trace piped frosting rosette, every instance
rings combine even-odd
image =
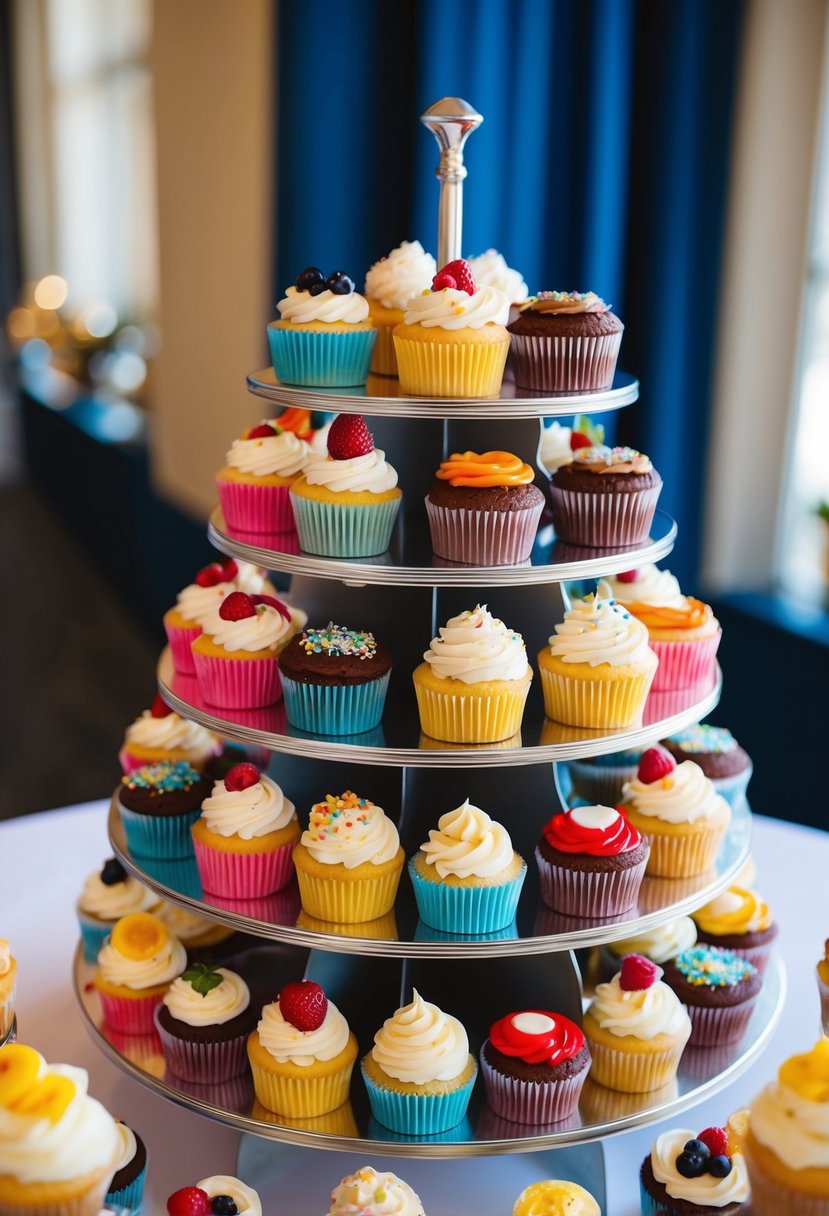
[[[599,806],[580,806],[554,815],[545,825],[535,854],[540,877],[542,900],[553,910],[569,916],[605,918],[618,915],[635,906],[647,863],[648,849],[640,834],[618,809]]]
[[[409,299],[429,288],[437,269],[434,258],[424,250],[419,241],[405,241],[370,268],[366,275],[365,290],[371,318],[377,330],[377,339],[372,360],[372,372],[381,375],[397,376],[397,365],[392,334],[393,328],[403,320],[404,310]]]
[[[724,1178],[708,1171],[693,1177],[687,1177],[678,1170],[677,1163],[688,1141],[697,1138],[697,1134],[691,1129],[671,1129],[658,1136],[646,1161],[655,1182],[665,1189],[668,1200],[676,1200],[685,1205],[690,1205],[714,1216],[724,1208],[731,1212],[747,1203],[750,1193],[747,1167],[743,1153],[739,1151],[728,1152],[731,1169]],[[662,1203],[642,1184],[642,1209],[646,1216],[654,1216],[663,1209]]]
[[[507,830],[467,799],[459,808],[440,816],[437,829],[429,830],[428,839],[410,861],[408,867],[421,920],[433,929],[452,934],[485,935],[507,928],[514,920],[526,872],[526,864],[514,850]]]
[[[634,937],[625,938],[608,944],[607,951],[613,960],[615,972],[622,957],[630,953],[640,954],[657,964],[665,963],[683,951],[690,948],[696,943],[697,937],[696,927],[692,918],[682,915]]]
[[[241,1075],[247,1068],[246,1046],[247,1037],[256,1021],[255,1011],[251,1009],[251,995],[247,984],[240,974],[226,968],[208,964],[196,964],[174,980],[155,1013],[155,1020],[168,1068],[178,1077],[194,1083],[219,1084]]]
[[[464,1118],[478,1069],[469,1051],[468,1037],[462,1023],[413,991],[412,1001],[395,1012],[376,1033],[373,1048],[361,1063],[373,1116],[382,1126],[399,1133],[419,1136],[435,1134],[456,1126]]]
[[[170,646],[175,668],[179,674],[195,675],[191,646],[194,639],[201,633],[203,620],[217,610],[224,598],[235,591],[243,591],[251,596],[274,592],[264,570],[250,563],[229,559],[221,563],[216,561],[198,571],[193,582],[185,586],[177,597],[176,604],[164,614],[163,621]]]
[[[353,281],[341,273],[328,280],[314,267],[302,273],[277,304],[279,319],[268,326],[268,339],[275,373],[279,380],[291,384],[325,387],[364,385],[368,376],[376,335],[366,299],[355,291]]]
[[[548,1010],[525,1010],[505,1015],[491,1026],[489,1038],[482,1047],[480,1061],[488,1105],[501,1117],[516,1123],[539,1125],[558,1122],[574,1114],[590,1063],[590,1056],[582,1029],[568,1018]]]
[[[371,1167],[366,1166],[345,1177],[332,1191],[328,1216],[425,1216],[421,1200],[408,1184],[394,1174],[387,1172],[379,1173]]]
[[[77,913],[80,924],[86,960],[94,962],[113,924],[121,917],[134,912],[149,911],[158,906],[159,900],[155,894],[125,871],[113,857],[101,869],[87,876],[77,904]]]
[[[262,1216],[262,1207],[258,1193],[239,1179],[233,1176],[215,1175],[200,1180],[196,1184],[197,1188],[203,1191],[211,1200],[221,1196],[227,1196],[232,1199],[236,1206],[236,1210],[239,1216]]]
[[[471,272],[476,283],[494,288],[512,304],[520,304],[527,300],[529,293],[527,285],[519,271],[509,267],[502,254],[494,249],[488,249],[484,254],[468,259]]]

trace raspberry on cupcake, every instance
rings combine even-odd
[[[550,490],[554,526],[558,539],[574,545],[592,548],[614,548],[638,544],[647,540],[662,485],[662,479],[647,455],[628,447],[609,447],[602,445],[577,448],[571,461],[560,466],[551,477]]]
[[[740,1144],[732,1144],[727,1128],[709,1127],[697,1134],[688,1129],[672,1129],[660,1134],[642,1164],[640,1174],[642,1216],[735,1216],[744,1211],[750,1195],[747,1167]]]
[[[218,610],[204,621],[202,634],[191,645],[201,697],[211,705],[221,708],[259,708],[276,703],[282,697],[277,658],[297,629],[290,609],[275,597],[260,595],[252,597],[242,592],[235,592],[223,600]]]
[[[582,1030],[567,1017],[547,1010],[524,1010],[506,1015],[493,1024],[480,1052],[481,1071],[488,1105],[500,1116],[512,1122],[537,1125],[557,1122],[567,1118],[577,1109],[579,1097],[590,1065],[590,1053]]]
[[[363,733],[378,726],[382,717],[392,664],[391,655],[370,631],[350,629],[330,622],[326,627],[307,627],[290,642],[279,658],[286,713],[290,724],[302,730],[316,733],[350,735]]]
[[[284,383],[313,387],[362,386],[368,377],[376,335],[366,299],[356,292],[353,280],[343,271],[335,271],[327,276],[317,267],[311,265],[302,272],[277,305],[280,319],[269,324],[267,333],[275,374]]]
[[[579,806],[554,815],[544,827],[536,852],[543,901],[553,910],[570,916],[603,918],[617,915],[635,906],[649,855],[649,848],[638,831],[618,809],[599,806]]]
[[[193,1186],[187,1186],[179,1189],[168,1198],[166,1208],[168,1216],[238,1216],[262,1216],[262,1207],[258,1193],[235,1176],[215,1175],[203,1179]]]
[[[611,387],[625,325],[595,293],[544,291],[526,301],[518,317],[509,327],[513,368],[517,385],[530,390],[552,393],[599,391]]]
[[[216,475],[216,484],[226,525],[232,532],[273,534],[293,531],[294,521],[289,495],[290,488],[304,470],[311,456],[311,448],[293,432],[282,428],[276,420],[265,420],[243,432],[231,445],[225,457],[225,463]]]

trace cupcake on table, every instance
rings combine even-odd
[[[765,970],[778,929],[769,906],[758,893],[738,885],[733,885],[724,892],[693,913],[699,943],[729,950],[751,962],[762,974]]]
[[[134,913],[117,921],[110,937],[100,951],[94,985],[100,996],[104,1019],[113,1030],[135,1035],[153,1034],[154,1030],[153,1014],[172,982],[185,968],[187,960],[184,946],[170,933],[160,919],[149,913]]]
[[[540,877],[542,901],[552,909],[568,916],[605,918],[618,915],[635,907],[649,854],[649,848],[639,832],[617,808],[587,805],[565,810],[554,815],[545,825],[535,854]]]
[[[128,774],[135,769],[151,764],[166,762],[184,762],[200,772],[222,751],[222,742],[217,734],[183,718],[169,707],[158,693],[149,709],[145,710],[127,729],[119,758],[124,773]]]
[[[384,1216],[390,1212],[401,1216],[425,1216],[422,1201],[409,1185],[392,1172],[379,1173],[371,1167],[365,1166],[354,1173],[344,1177],[331,1193],[331,1200],[328,1216]]]
[[[377,331],[377,339],[372,358],[371,371],[379,375],[397,376],[397,363],[392,336],[393,328],[404,321],[404,311],[409,300],[418,294],[429,289],[437,269],[434,257],[425,251],[419,241],[404,242],[371,266],[366,275],[364,291],[368,302],[370,317]]]
[[[294,520],[289,495],[290,488],[304,470],[312,454],[310,446],[291,431],[282,428],[276,420],[264,420],[242,432],[241,436],[233,441],[226,454],[224,466],[216,473],[216,484],[226,526],[232,531],[247,534],[272,534],[294,531]]]
[[[747,788],[753,769],[751,759],[728,729],[700,723],[679,732],[662,741],[662,745],[672,754],[677,761],[691,760],[699,766],[712,783],[716,791],[724,797],[732,807],[740,806],[744,802]]]
[[[167,1066],[178,1078],[202,1084],[219,1084],[241,1075],[247,1068],[246,1042],[258,1020],[258,1010],[251,1005],[251,995],[247,984],[240,974],[216,964],[198,963],[189,967],[173,981],[155,1012],[155,1020]]]
[[[167,1200],[166,1209],[168,1216],[225,1216],[232,1213],[241,1216],[263,1216],[261,1202],[257,1192],[235,1176],[215,1175],[201,1180],[193,1186],[186,1186],[173,1193]]]
[[[98,953],[117,920],[130,913],[155,910],[159,904],[158,896],[126,872],[118,859],[112,857],[107,860],[99,871],[95,871],[86,878],[83,889],[76,906],[81,930],[85,958],[92,963],[96,960]]]
[[[544,291],[526,301],[519,316],[509,327],[513,368],[516,384],[527,389],[552,393],[601,391],[610,387],[613,380],[624,327],[607,304],[594,293]]]
[[[480,1053],[481,1072],[488,1105],[503,1118],[516,1123],[542,1125],[567,1119],[577,1110],[579,1097],[590,1066],[590,1053],[582,1030],[574,1022],[560,1014],[545,1010],[525,1010],[508,1014],[494,1023]]]
[[[304,270],[276,306],[281,318],[268,326],[268,338],[275,374],[281,382],[310,387],[363,386],[368,376],[377,334],[370,317],[368,301],[356,292],[353,280],[343,271],[335,271],[327,276],[317,267],[311,266]]]
[[[501,253],[494,249],[488,249],[485,253],[467,259],[474,282],[479,285],[496,289],[510,303],[509,321],[515,321],[521,308],[528,300],[529,290],[520,272],[510,267]]]
[[[569,463],[562,464],[551,477],[550,492],[553,521],[557,538],[573,545],[592,548],[615,548],[638,544],[647,540],[663,482],[648,456],[631,447],[578,446]]]
[[[695,1046],[708,1047],[736,1043],[743,1037],[762,986],[762,975],[748,960],[731,951],[698,943],[666,963],[664,971],[665,983],[671,987],[688,1010],[692,1025],[690,1043]]]
[[[148,1160],[146,1146],[139,1135],[119,1119],[116,1119],[116,1126],[120,1142],[121,1150],[115,1173],[109,1184],[109,1189],[105,1198],[106,1203],[136,1211],[141,1207],[146,1179]]]
[[[267,595],[251,596],[243,592],[234,592],[223,600],[219,608],[203,621],[203,633],[193,642],[192,651],[200,693],[206,702],[218,708],[259,708],[275,704],[282,696],[278,664],[279,655],[299,628],[290,609],[280,599]]]
[[[11,952],[10,943],[5,939],[0,937],[0,1044],[6,1039],[11,1031],[14,1019],[15,998],[17,975],[17,963]]]
[[[708,1127],[697,1134],[689,1129],[671,1129],[660,1134],[642,1164],[640,1174],[641,1216],[737,1216],[746,1210],[750,1196],[748,1173],[741,1141],[729,1120],[729,1127]]]
[[[578,1184],[562,1180],[543,1180],[529,1185],[521,1193],[517,1199],[512,1210],[512,1216],[601,1216],[601,1211],[595,1198],[585,1189]]]

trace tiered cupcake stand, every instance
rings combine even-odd
[[[520,734],[498,745],[457,747],[421,736],[411,675],[440,624],[480,601],[524,636],[531,663],[567,606],[565,582],[592,579],[659,559],[673,547],[677,526],[659,511],[648,542],[627,550],[582,550],[562,546],[542,527],[529,563],[516,567],[479,568],[448,563],[431,555],[423,499],[437,465],[450,451],[504,448],[531,460],[539,451],[542,418],[614,410],[637,400],[638,384],[622,373],[608,392],[562,397],[529,396],[506,381],[499,399],[434,401],[393,395],[398,382],[371,377],[366,390],[310,390],[281,385],[268,370],[248,377],[249,390],[272,405],[362,413],[400,476],[404,505],[390,552],[364,560],[331,559],[302,553],[288,537],[230,537],[218,509],[210,520],[210,539],[223,552],[292,576],[290,596],[315,625],[329,621],[372,630],[394,655],[394,666],[383,723],[369,735],[337,738],[307,734],[287,725],[282,705],[263,710],[217,711],[200,700],[194,679],[176,675],[166,650],[159,663],[158,680],[163,697],[179,713],[226,736],[272,753],[270,772],[303,813],[326,793],[352,788],[395,816],[407,857],[415,851],[439,817],[468,797],[508,827],[516,849],[530,862],[516,925],[484,940],[437,933],[420,924],[405,873],[394,914],[365,926],[327,926],[303,917],[295,889],[251,905],[218,900],[202,892],[194,863],[153,864],[131,857],[114,805],[109,817],[109,839],[127,869],[170,902],[243,934],[234,957],[276,997],[282,983],[303,974],[318,980],[342,1010],[365,1052],[382,1021],[410,997],[412,986],[463,1021],[476,1052],[492,1021],[514,1008],[550,1008],[580,1021],[584,996],[582,950],[650,929],[701,905],[731,883],[749,855],[750,811],[737,807],[713,871],[696,880],[645,880],[637,909],[608,923],[558,917],[541,904],[532,856],[542,825],[561,803],[558,762],[646,745],[705,717],[720,699],[719,672],[704,686],[678,693],[650,694],[641,722],[626,730],[588,732],[545,720],[538,677],[531,690]],[[466,1121],[445,1135],[419,1140],[390,1133],[372,1120],[358,1068],[354,1073],[351,1105],[331,1116],[305,1121],[283,1120],[255,1105],[246,1081],[211,1091],[172,1078],[153,1044],[118,1039],[104,1025],[80,949],[75,964],[75,988],[89,1027],[103,1051],[133,1077],[166,1098],[243,1131],[237,1172],[262,1194],[264,1210],[289,1214],[321,1210],[328,1189],[348,1170],[380,1158],[422,1192],[429,1216],[455,1216],[459,1210],[502,1216],[523,1186],[541,1177],[568,1177],[587,1186],[606,1210],[601,1137],[670,1117],[728,1085],[762,1049],[779,1017],[784,995],[784,971],[773,958],[745,1037],[733,1048],[686,1049],[676,1082],[650,1095],[618,1095],[587,1079],[578,1116],[563,1124],[532,1128],[506,1122],[487,1110],[479,1083]],[[350,1157],[324,1169],[308,1156],[321,1148],[346,1151]]]

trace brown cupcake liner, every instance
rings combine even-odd
[[[517,385],[524,388],[556,393],[598,391],[609,388],[612,384],[622,338],[621,332],[596,337],[550,336],[529,336],[512,333],[510,349],[514,378]]]
[[[486,1059],[483,1049],[480,1054],[481,1073],[488,1105],[495,1113],[512,1123],[539,1125],[557,1123],[570,1117],[577,1110],[579,1097],[588,1073],[588,1063],[576,1075],[546,1082],[529,1082],[505,1075],[492,1067]]]
[[[626,869],[589,871],[555,865],[546,860],[538,847],[534,852],[539,873],[542,900],[549,908],[566,915],[581,918],[603,918],[613,917],[635,906],[647,863],[647,855],[635,866]]]
[[[689,1043],[696,1047],[709,1047],[736,1043],[743,1037],[758,997],[759,993],[738,1005],[726,1006],[686,1006],[691,1019],[692,1027]]]
[[[563,489],[553,484],[549,485],[554,526],[557,538],[574,545],[592,548],[615,548],[633,545],[647,540],[662,486],[661,479],[658,485],[624,491],[600,493]]]
[[[490,511],[476,511],[459,508],[454,509],[433,505],[427,497],[425,501],[433,550],[438,556],[448,560],[472,565],[487,566],[513,565],[523,562],[529,557],[535,538],[539,518],[543,509],[543,501],[528,509],[512,512]]]
[[[155,1021],[167,1067],[177,1077],[186,1081],[203,1084],[218,1084],[232,1079],[246,1072],[248,1065],[246,1045],[248,1034],[244,1032],[230,1040],[207,1041],[182,1039],[166,1030],[156,1010]]]

